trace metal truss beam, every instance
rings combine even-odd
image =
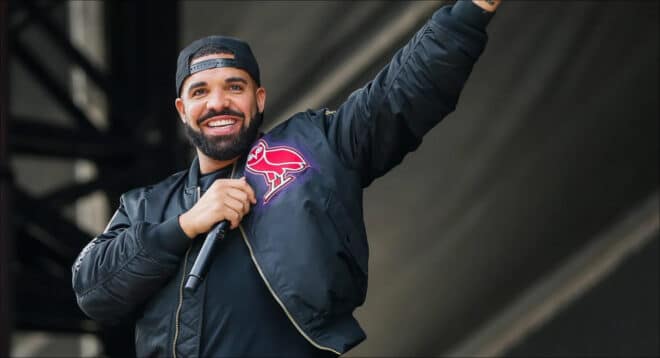
[[[94,235],[84,231],[65,217],[56,209],[51,207],[42,200],[36,199],[29,194],[18,188],[14,188],[14,196],[16,213],[22,217],[23,221],[32,223],[40,228],[51,236],[54,240],[43,242],[70,258],[72,263],[82,247],[86,245]]]
[[[125,187],[127,183],[132,182],[135,177],[139,177],[144,174],[139,167],[134,170],[126,170],[109,177],[101,177],[88,182],[77,184],[73,184],[60,188],[47,194],[40,199],[47,203],[53,207],[62,207],[72,203],[76,200],[87,195],[99,190],[106,190],[110,188],[116,188],[120,189]]]
[[[52,96],[73,118],[76,122],[80,131],[86,133],[98,133],[97,129],[93,126],[87,116],[73,101],[67,90],[61,85],[37,59],[38,57],[30,50],[22,45],[15,33],[10,34],[10,41],[12,52],[25,66],[28,70],[45,88]]]
[[[74,158],[85,158],[98,161],[111,159],[120,160],[128,160],[140,145],[132,142],[130,138],[105,135],[101,133],[87,133],[76,130],[48,124],[46,120],[38,120],[13,117],[10,123],[10,147],[13,152],[53,157]]]
[[[51,20],[46,11],[40,10],[32,0],[23,0],[21,3],[28,12],[29,16],[34,19],[36,24],[40,25],[43,29],[45,34],[63,51],[63,53],[70,57],[73,62],[82,68],[92,81],[109,96],[111,89],[110,81],[102,71],[89,61],[87,57],[80,52],[72,43],[64,32]]]

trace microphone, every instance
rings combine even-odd
[[[223,220],[214,226],[211,231],[207,233],[205,240],[195,261],[188,276],[185,286],[185,289],[190,292],[196,291],[204,276],[208,265],[210,261],[211,254],[216,243],[224,239],[229,223],[227,220]]]

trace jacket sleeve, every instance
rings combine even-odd
[[[367,186],[376,178],[384,174],[402,160],[405,154],[416,149],[421,142],[423,135],[454,109],[461,91],[476,61],[484,49],[487,39],[485,27],[493,14],[484,12],[468,0],[440,8],[403,48],[397,51],[390,62],[365,86],[352,93],[334,114],[327,114],[324,123],[328,139],[345,165],[360,172],[363,186]]]
[[[185,252],[190,241],[178,225],[178,217],[171,218],[161,223],[154,224],[133,219],[140,216],[133,212],[137,210],[136,199],[127,199],[126,193],[120,200],[120,205],[104,232],[92,240],[80,253],[72,268],[72,281],[78,304],[85,314],[96,320],[110,322],[114,322],[132,313],[153,294],[176,272],[182,256]]]

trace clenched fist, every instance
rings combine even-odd
[[[188,237],[192,239],[198,235],[209,232],[213,225],[223,220],[229,221],[231,230],[236,228],[244,216],[249,212],[251,204],[256,204],[256,198],[253,190],[246,181],[244,177],[239,179],[219,179],[215,181],[192,208],[179,216],[179,224]]]

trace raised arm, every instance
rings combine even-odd
[[[140,220],[138,199],[128,199],[126,195],[121,198],[120,206],[103,233],[92,240],[82,251],[72,267],[73,277],[73,286],[79,306],[87,315],[96,320],[111,322],[130,314],[156,292],[176,271],[190,241],[178,224],[177,216],[158,224],[152,224]]]
[[[334,113],[326,116],[325,129],[329,141],[345,164],[361,173],[363,187],[399,163],[407,153],[416,149],[421,142],[423,135],[454,109],[461,91],[475,63],[484,49],[487,39],[485,28],[499,2],[495,0],[478,1],[460,0],[453,6],[443,6],[432,17],[374,78],[371,82],[354,92]]]

